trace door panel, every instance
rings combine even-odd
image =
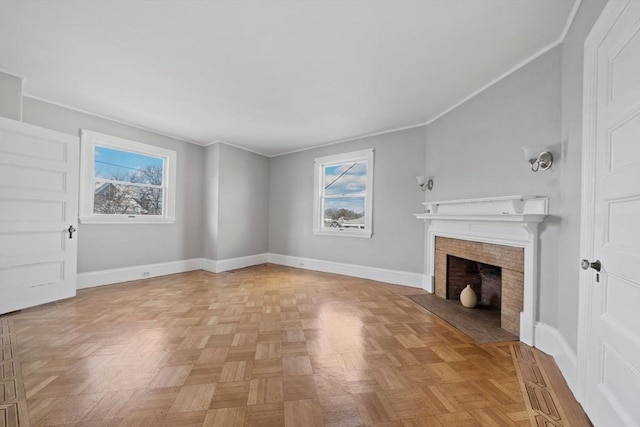
[[[582,347],[581,362],[584,366],[585,396],[584,408],[596,426],[640,426],[640,310],[640,184],[640,1],[609,1],[585,45],[585,70],[595,70],[595,76],[587,75],[586,89],[592,88],[594,97],[585,96],[585,112],[593,111],[594,115],[585,118],[585,137],[595,145],[586,147],[587,157],[593,149],[593,164],[585,164],[583,184],[587,189],[594,181],[593,193],[587,193],[585,204],[586,217],[594,220],[583,223],[582,235],[586,242],[583,247],[592,248],[592,253],[586,255],[592,260],[601,260],[602,271],[591,270],[583,284],[589,304],[585,322],[580,326],[586,328],[586,345]]]
[[[79,150],[79,138],[6,119],[0,117],[0,314],[75,296],[76,279],[77,233],[70,239],[67,230],[70,225],[77,229]]]

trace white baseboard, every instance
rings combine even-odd
[[[105,270],[82,273],[77,274],[77,289],[87,288],[129,281],[161,276],[195,270],[202,269],[202,259],[192,259],[186,260],[137,266]]]
[[[240,268],[267,263],[268,261],[268,254],[266,253],[235,258],[220,260],[203,259],[202,267],[201,268],[207,271],[215,273],[219,273]]]
[[[77,288],[80,289],[147,278],[201,269],[215,273],[219,273],[240,268],[267,263],[282,265],[373,280],[387,283],[420,288],[432,292],[432,280],[423,274],[327,261],[269,253],[248,256],[221,260],[207,259],[203,258],[106,270],[81,273],[77,274]]]
[[[268,255],[268,262],[270,263],[311,270],[344,275],[378,281],[388,283],[419,288],[423,289],[423,284],[426,280],[423,274],[365,266],[356,265],[313,259],[270,253]]]
[[[434,276],[423,274],[422,277],[422,288],[426,291],[432,294],[435,292],[435,285]]]
[[[541,322],[537,322],[535,328],[535,347],[553,357],[570,389],[575,397],[577,394],[577,381],[578,377],[577,360],[577,355],[557,329]]]
[[[219,273],[235,269],[266,263],[268,262],[268,253],[261,254],[236,258],[221,260],[214,260],[201,258],[170,262],[137,266],[81,273],[77,274],[77,289],[87,288],[166,275],[202,269],[210,272]]]

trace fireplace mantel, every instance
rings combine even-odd
[[[414,214],[416,218],[424,220],[426,224],[425,252],[426,256],[426,275],[429,279],[426,291],[434,293],[435,255],[435,237],[438,236],[524,248],[524,270],[523,310],[520,314],[520,341],[534,346],[534,337],[535,315],[537,311],[538,279],[538,226],[548,214],[548,197],[515,195],[509,196],[430,202],[425,202],[425,212]]]
[[[511,222],[532,222],[537,223],[542,222],[548,213],[548,197],[515,195],[497,197],[428,202],[424,202],[425,212],[414,214],[418,219],[428,220],[441,219],[439,220],[472,221]]]

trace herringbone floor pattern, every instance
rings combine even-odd
[[[417,290],[353,278],[270,265],[265,265],[219,274],[199,271],[79,291],[76,298],[0,317],[0,329],[14,354],[4,360],[14,364],[15,394],[24,393],[22,407],[20,395],[5,401],[4,425],[39,426],[75,425],[82,426],[301,426],[495,426],[568,425],[555,395],[540,385],[532,350],[518,343],[477,344],[404,296]],[[536,408],[531,398],[523,399],[523,391],[539,400]]]

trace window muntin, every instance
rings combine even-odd
[[[373,149],[315,159],[314,234],[320,234],[371,237],[371,225]]]
[[[149,145],[88,131],[82,131],[81,217],[81,223],[146,223],[173,222],[175,207],[175,174],[176,152]]]

